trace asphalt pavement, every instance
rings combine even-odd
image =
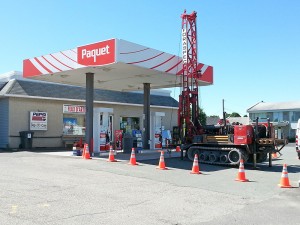
[[[89,160],[85,160],[80,157],[72,156],[72,152],[33,152],[25,151],[0,153],[0,224],[7,225],[27,225],[43,224],[47,225],[112,224],[156,224],[161,225],[190,224],[194,225],[201,224],[299,224],[300,218],[300,191],[298,182],[300,178],[300,162],[297,158],[294,146],[292,142],[282,150],[282,156],[273,160],[273,167],[269,167],[267,162],[258,165],[259,169],[253,169],[251,164],[245,164],[245,174],[249,182],[239,182],[235,181],[238,172],[238,168],[216,166],[200,164],[201,175],[190,174],[192,162],[180,160],[179,153],[174,152],[165,154],[165,162],[168,170],[159,170],[157,168],[160,152],[154,152],[146,154],[136,153],[138,166],[128,165],[130,154],[116,154],[117,162],[107,162],[107,155]],[[293,188],[278,188],[282,173],[282,167],[285,162],[288,166],[288,177]]]

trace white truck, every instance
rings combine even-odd
[[[296,141],[295,139],[296,145],[296,149],[298,156],[299,161],[300,159],[300,140],[299,142],[300,134],[300,119],[298,119],[296,131]]]

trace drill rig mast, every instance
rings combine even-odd
[[[183,64],[182,73],[182,92],[179,98],[179,103],[178,122],[180,130],[181,135],[181,139],[183,143],[190,143],[193,141],[193,137],[202,133],[201,125],[199,121],[198,91],[198,80],[201,75],[200,71],[198,70],[197,53],[197,39],[196,20],[197,14],[194,10],[191,14],[186,14],[185,10],[181,16],[182,20],[182,66]]]
[[[229,125],[225,124],[200,126],[199,118],[198,91],[198,82],[201,76],[198,65],[197,56],[197,40],[196,19],[197,15],[195,11],[187,15],[185,10],[181,16],[182,20],[182,92],[179,98],[178,123],[180,131],[180,138],[182,143],[181,152],[181,159],[183,159],[183,152],[189,160],[193,161],[196,154],[198,155],[200,163],[206,163],[218,165],[238,165],[242,159],[246,162],[248,160],[253,162],[254,167],[256,167],[256,163],[265,161],[269,157],[269,166],[272,166],[271,153],[278,152],[286,145],[286,140],[275,138],[275,129],[271,122],[258,124],[258,117],[255,125]],[[226,133],[222,131],[226,128]]]

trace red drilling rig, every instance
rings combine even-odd
[[[255,168],[257,162],[262,162],[266,160],[269,153],[269,165],[272,165],[271,154],[278,152],[284,147],[287,142],[285,139],[276,139],[274,127],[270,121],[263,123],[259,123],[257,118],[255,123],[251,125],[238,125],[232,126],[226,123],[218,125],[202,126],[199,121],[198,86],[198,81],[201,76],[201,72],[198,67],[197,54],[197,35],[196,22],[197,14],[194,10],[191,14],[186,14],[185,10],[181,16],[182,20],[182,62],[183,66],[182,81],[182,92],[179,98],[178,125],[180,132],[180,137],[182,145],[181,150],[181,158],[183,159],[184,152],[188,159],[193,160],[195,154],[198,154],[199,162],[222,165],[238,165],[241,159],[252,161]],[[222,121],[226,121],[225,117]]]
[[[182,57],[183,63],[182,86],[182,93],[179,97],[179,101],[178,122],[181,132],[181,137],[184,139],[183,142],[191,142],[194,136],[202,134],[201,125],[199,121],[198,91],[198,80],[201,75],[201,71],[198,70],[197,51],[197,39],[196,20],[197,14],[195,11],[190,14],[186,14],[186,11],[181,15],[182,19]]]

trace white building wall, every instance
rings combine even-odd
[[[33,131],[34,133],[32,141],[32,147],[59,147],[63,146],[62,139],[63,123],[62,102],[38,99],[28,98],[19,98],[11,97],[9,101],[10,102],[9,107],[10,114],[9,115],[9,142],[11,148],[19,148],[20,142],[19,131],[29,131],[29,117],[30,111],[40,111],[48,113],[48,131]]]

